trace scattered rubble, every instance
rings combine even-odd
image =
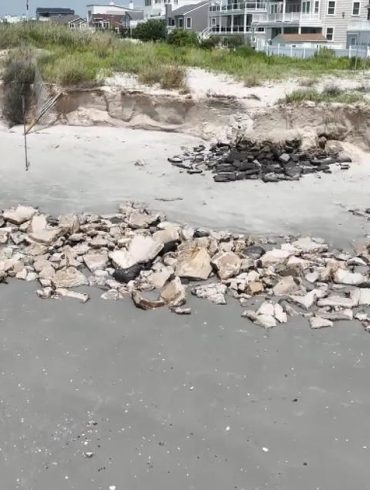
[[[212,146],[207,150],[203,145],[195,148],[191,151],[186,151],[183,155],[173,157],[168,159],[171,164],[190,174],[200,174],[210,171],[214,174],[213,178],[215,182],[227,182],[241,180],[254,180],[259,179],[265,182],[274,182],[298,180],[304,175],[318,172],[331,173],[333,164],[340,170],[345,170],[349,168],[350,158],[346,158],[345,164],[341,155],[333,150],[326,151],[319,147],[313,148],[309,151],[303,151],[300,140],[295,139],[279,144],[268,141],[259,142],[248,140],[238,140],[234,144],[226,143],[218,143]]]
[[[283,239],[255,239],[243,235],[197,228],[166,221],[163,215],[151,213],[138,205],[130,204],[121,205],[119,213],[101,216],[88,214],[62,216],[55,218],[41,213],[35,208],[22,206],[0,213],[0,283],[5,283],[12,278],[28,281],[38,281],[37,295],[43,299],[72,298],[84,303],[90,298],[85,291],[73,290],[82,286],[102,288],[101,299],[114,301],[131,299],[138,308],[148,310],[166,307],[178,315],[190,315],[192,309],[186,305],[189,294],[219,305],[227,304],[229,298],[247,309],[241,314],[263,328],[271,328],[286,323],[289,317],[303,316],[308,318],[312,329],[332,326],[336,321],[357,319],[370,332],[370,237],[355,245],[353,253],[330,249],[321,239],[308,237],[287,237]]]

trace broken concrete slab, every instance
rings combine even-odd
[[[181,281],[179,277],[177,277],[170,281],[162,288],[160,295],[163,300],[170,306],[176,307],[181,306],[186,302],[186,290]]]
[[[28,221],[37,213],[37,209],[29,206],[18,205],[16,208],[5,210],[3,213],[3,218],[7,221],[14,224],[19,225]]]
[[[56,295],[61,297],[64,298],[68,298],[75,299],[81,302],[82,303],[86,303],[89,299],[89,295],[85,293],[82,293],[63,288],[57,288],[55,291]]]
[[[285,276],[274,286],[272,290],[274,294],[274,295],[279,296],[292,294],[293,293],[299,289],[299,286],[295,280],[292,276]]]
[[[328,245],[319,240],[312,239],[311,237],[302,237],[292,243],[293,247],[294,247],[304,253],[312,253],[323,252],[328,250]]]
[[[215,268],[218,276],[221,280],[225,280],[235,276],[239,273],[241,265],[241,259],[233,252],[229,251],[227,252],[222,252],[214,256],[211,262]]]
[[[29,235],[31,239],[37,242],[48,245],[55,241],[64,231],[60,228],[56,227],[54,228],[48,226],[46,216],[44,215],[34,215],[31,221],[30,230]]]
[[[145,263],[151,261],[159,254],[163,247],[163,244],[155,240],[149,236],[136,235],[131,241],[127,250],[119,250],[110,252],[109,256],[116,267],[126,269],[140,263]]]
[[[292,251],[279,249],[273,249],[273,250],[266,252],[260,259],[261,263],[263,267],[267,267],[273,265],[285,263],[292,254]]]
[[[213,303],[220,305],[226,304],[226,300],[225,296],[227,289],[226,285],[218,283],[210,283],[212,284],[200,285],[192,288],[191,293],[196,296],[200,298],[209,300]]]
[[[84,262],[89,270],[92,272],[103,269],[107,266],[109,260],[108,258],[108,254],[105,252],[99,252],[95,253],[91,252],[93,253],[89,253],[83,257]]]
[[[365,282],[366,278],[363,274],[359,273],[354,273],[341,268],[338,268],[334,273],[333,278],[335,283],[341,284],[352,285],[359,285]]]
[[[333,322],[327,319],[318,316],[314,316],[309,319],[310,325],[312,329],[317,329],[321,328],[332,327],[333,326]]]
[[[132,298],[135,305],[136,306],[141,309],[145,310],[149,310],[156,309],[162,307],[166,305],[166,302],[161,298],[151,299],[151,298],[144,295],[145,294],[139,291],[135,290],[132,293]]]
[[[193,280],[207,280],[212,271],[211,263],[211,259],[207,250],[202,247],[195,247],[190,249],[182,251],[179,253],[175,271],[179,277],[187,278]]]
[[[88,285],[88,281],[84,274],[79,271],[76,268],[70,267],[69,268],[56,271],[56,272],[52,279],[53,283],[56,288],[68,288],[81,286]]]

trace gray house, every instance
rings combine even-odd
[[[198,3],[183,6],[172,11],[172,8],[167,8],[166,19],[169,30],[174,29],[182,29],[191,30],[195,32],[200,33],[206,30],[208,26],[208,1],[203,1]],[[167,7],[171,7],[169,4]]]

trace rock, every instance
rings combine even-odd
[[[326,311],[322,309],[319,309],[316,313],[316,315],[322,318],[333,321],[346,320],[352,320],[353,318],[353,313],[352,309],[344,309],[337,311]]]
[[[192,294],[200,298],[208,300],[218,305],[222,304],[226,304],[225,294],[227,290],[226,285],[218,283],[212,283],[210,284],[202,285],[194,287],[191,291]]]
[[[85,303],[89,300],[89,296],[88,294],[71,291],[67,289],[63,288],[57,288],[55,292],[57,295],[62,297],[76,299],[83,303]]]
[[[259,308],[256,313],[257,315],[261,315],[274,316],[274,305],[270,302],[264,301]]]
[[[257,325],[261,326],[266,329],[275,327],[277,326],[277,322],[275,318],[271,315],[265,314],[258,314],[252,310],[247,310],[242,313],[242,317],[248,318],[248,319],[252,321]]]
[[[63,231],[72,234],[72,235],[78,233],[78,232],[80,228],[80,223],[79,218],[77,215],[73,214],[69,214],[69,215],[60,216],[58,221],[59,227],[63,229]]]
[[[28,273],[27,269],[25,268],[22,269],[22,270],[17,273],[15,277],[20,280],[26,280]]]
[[[274,316],[278,321],[280,323],[286,323],[288,319],[286,313],[282,307],[279,303],[276,303],[274,306]]]
[[[37,280],[38,278],[37,274],[34,272],[28,272],[26,279],[27,282],[31,282]]]
[[[169,267],[163,267],[157,271],[153,271],[152,274],[148,276],[148,280],[151,285],[155,288],[157,289],[161,289],[173,274],[173,269]]]
[[[38,211],[32,207],[19,205],[16,209],[11,209],[3,211],[3,218],[7,221],[14,224],[19,225],[25,222],[30,220]]]
[[[191,313],[191,309],[190,307],[184,308],[186,307],[174,307],[173,309],[172,307],[170,311],[179,315],[190,315]]]
[[[49,264],[46,266],[40,271],[38,275],[39,279],[45,279],[50,281],[54,278],[55,274],[55,269]]]
[[[86,255],[83,256],[84,263],[85,263],[88,269],[92,272],[96,271],[100,269],[104,269],[107,266],[108,262],[108,257],[107,253],[102,252],[96,253],[90,253]]]
[[[144,270],[150,267],[150,264],[146,264],[140,263],[142,264],[136,264],[132,266],[125,269],[121,269],[121,268],[115,270],[113,274],[114,279],[119,282],[122,283],[127,283],[137,278],[142,270]]]
[[[158,221],[158,215],[153,215],[138,211],[133,211],[130,215],[127,221],[128,225],[133,229],[136,229],[147,228],[152,225],[156,222]]]
[[[258,281],[253,281],[249,283],[246,288],[246,293],[253,296],[260,294],[264,292],[264,286],[262,282]]]
[[[45,287],[47,288],[40,289],[36,291],[37,296],[42,299],[49,299],[53,296],[54,292],[52,288],[50,287]]]
[[[105,237],[101,235],[97,235],[91,240],[90,245],[92,248],[97,249],[103,248],[108,246],[109,243],[107,239],[103,238]]]
[[[292,252],[288,250],[278,249],[274,249],[270,251],[267,251],[260,259],[263,267],[267,267],[273,265],[285,263],[287,260],[292,254]]]
[[[314,316],[309,319],[311,328],[314,329],[324,328],[327,327],[331,327],[333,326],[333,322],[324,318],[318,316]]]
[[[281,279],[273,288],[273,293],[277,296],[288,295],[294,293],[299,287],[292,276],[286,276]]]
[[[358,285],[363,283],[366,281],[366,277],[364,276],[360,273],[353,273],[348,271],[344,269],[338,268],[334,273],[334,282],[341,284],[354,285]]]
[[[211,264],[216,268],[217,274],[221,280],[225,280],[235,276],[239,273],[241,264],[241,259],[233,252],[224,252],[220,253],[213,257]]]
[[[157,299],[153,299],[147,298],[140,292],[135,290],[132,293],[132,298],[135,305],[139,308],[145,310],[149,310],[159,308],[165,306],[165,301],[161,298]]]
[[[129,244],[128,250],[122,250],[110,252],[109,256],[116,268],[126,269],[140,263],[146,263],[154,259],[163,248],[163,244],[147,236],[136,235]]]
[[[308,282],[313,283],[317,282],[319,280],[320,276],[320,275],[318,271],[314,271],[307,274],[306,274],[305,278]]]
[[[362,306],[370,306],[370,288],[361,288],[359,291],[359,293],[358,304]]]
[[[56,272],[52,280],[53,283],[56,288],[67,288],[76,287],[84,285],[88,285],[87,278],[79,271],[76,268],[70,267],[69,268],[56,271]]]
[[[285,164],[289,162],[290,160],[290,155],[286,153],[284,153],[280,155],[279,158],[280,161]]]
[[[318,298],[322,297],[322,293],[319,289],[315,289],[303,296],[293,295],[289,296],[291,300],[307,309],[307,310],[311,308]]]
[[[183,286],[179,277],[177,277],[166,284],[162,289],[160,295],[163,300],[170,306],[182,306],[186,301],[186,291],[184,286]]]
[[[9,238],[9,230],[5,229],[0,229],[0,244],[6,244]]]
[[[35,241],[44,244],[49,245],[53,242],[63,233],[62,229],[57,227],[53,228],[47,225],[46,215],[36,215],[32,217],[31,226],[31,230],[29,234],[30,238]]]
[[[345,297],[332,294],[332,295],[329,296],[325,298],[320,299],[317,303],[319,307],[335,307],[352,308],[358,304],[358,299],[356,300],[355,298],[349,297]]]
[[[303,237],[299,239],[292,243],[293,247],[305,253],[313,253],[326,251],[328,250],[328,246],[326,244],[316,241],[309,237]]]
[[[245,247],[243,254],[254,259],[258,259],[263,256],[266,252],[266,251],[262,246],[254,245],[253,245],[246,248]]]
[[[153,235],[153,239],[163,244],[166,244],[170,242],[178,242],[179,240],[179,235],[178,228],[165,228],[167,229],[160,230],[154,233]]]
[[[202,247],[194,247],[194,248],[186,250],[181,251],[178,256],[178,260],[176,266],[176,275],[186,278],[194,280],[203,280],[207,279],[211,273],[212,269],[210,261],[211,260],[207,250]]]

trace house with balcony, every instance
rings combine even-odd
[[[370,40],[370,27],[369,0],[257,0],[253,1],[227,0],[210,0],[208,33],[213,34],[241,34],[253,43],[260,41],[270,42],[277,36],[283,34],[320,34],[325,37],[328,46],[345,48],[348,44],[367,43],[367,32]]]

